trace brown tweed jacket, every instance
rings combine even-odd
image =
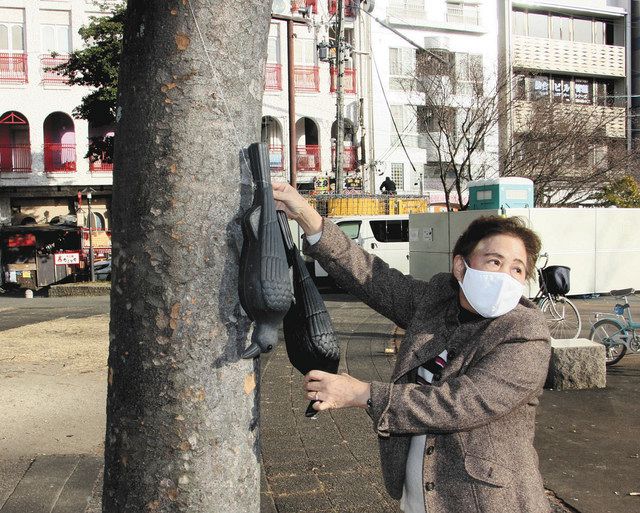
[[[379,258],[370,255],[356,245],[331,221],[326,220],[320,241],[312,246],[305,245],[305,252],[317,260],[341,286],[406,330],[390,383],[375,382],[371,383],[372,419],[378,436],[383,476],[389,494],[396,499],[401,497],[411,435],[426,434],[423,474],[425,507],[428,513],[548,513],[550,509],[538,468],[538,457],[533,445],[536,406],[546,377],[550,355],[550,336],[543,318],[534,305],[524,297],[514,310],[498,318],[459,324],[458,287],[449,273],[438,274],[428,282],[419,281],[390,268]],[[415,385],[417,367],[444,351],[449,351],[449,360],[438,381],[432,385]]]

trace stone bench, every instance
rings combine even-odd
[[[545,388],[550,388],[558,390],[600,388],[606,388],[605,346],[586,339],[579,338],[577,339],[553,339],[551,343],[552,353]]]

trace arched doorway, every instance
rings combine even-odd
[[[296,154],[296,163],[297,172],[301,174],[307,174],[313,176],[321,171],[321,157],[319,141],[319,133],[318,126],[315,121],[307,117],[302,117],[296,123],[296,133],[297,137]]]
[[[348,119],[344,119],[343,148],[343,171],[348,174],[356,171],[358,166],[357,151],[355,143],[355,128],[353,122]],[[332,145],[332,168],[335,172],[335,166],[336,158],[335,151],[337,136],[337,122],[333,122],[331,131]]]
[[[270,164],[270,168],[272,176],[277,175],[283,177],[285,169],[284,146],[282,128],[279,122],[276,118],[269,116],[265,116],[262,118],[261,141],[267,144],[269,149]]]
[[[31,157],[29,124],[27,118],[17,111],[8,111],[0,116],[0,172],[5,173],[27,173],[31,172]]]
[[[67,114],[60,112],[54,112],[47,116],[43,124],[44,136],[44,158],[45,172],[76,172],[76,152],[74,124],[72,118]]]

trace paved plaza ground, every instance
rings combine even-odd
[[[0,297],[0,404],[3,414],[0,424],[0,512],[5,513],[98,513],[105,413],[106,361],[108,338],[108,298],[36,298],[32,300]],[[387,496],[380,477],[376,441],[368,416],[362,410],[326,412],[311,420],[302,415],[307,403],[302,397],[300,376],[288,363],[283,343],[263,361],[261,382],[262,513],[307,512],[399,512],[398,504]],[[557,511],[578,511],[582,513],[637,513],[640,509],[640,497],[628,495],[640,491],[640,442],[636,433],[640,418],[640,357],[628,354],[616,367],[609,370],[607,389],[583,391],[544,391],[538,416],[536,442],[546,487],[559,497]],[[341,341],[342,370],[364,380],[387,380],[396,357],[384,351],[390,344],[396,326],[348,295],[330,294],[325,297]],[[588,331],[588,317],[592,311],[608,309],[611,298],[578,302]]]

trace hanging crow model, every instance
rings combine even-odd
[[[271,184],[269,169],[269,156],[267,146],[263,143],[253,143],[248,148],[251,170],[256,187],[252,205],[244,215],[242,220],[243,242],[240,259],[239,294],[241,304],[250,319],[256,323],[251,339],[251,345],[242,353],[242,358],[254,358],[265,352],[270,351],[277,343],[279,325],[290,307],[292,300],[292,295],[288,261],[276,213]]]
[[[284,335],[288,356],[293,366],[304,375],[314,369],[337,374],[340,356],[340,351],[336,335],[332,323],[321,296],[317,289],[293,240],[285,212],[278,211],[278,219],[293,272],[294,302],[284,318],[283,325]],[[312,417],[317,413],[312,406],[315,401],[311,401],[305,413],[306,417]]]

